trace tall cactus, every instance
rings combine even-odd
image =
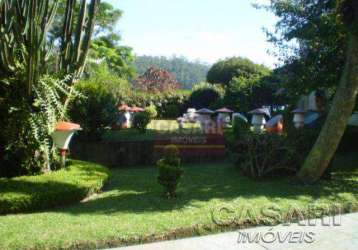
[[[43,66],[41,64],[46,56],[46,35],[56,13],[58,4],[58,0],[2,0],[0,3],[0,67],[1,73],[8,77],[24,70],[25,74],[25,87],[26,91],[30,96],[32,87],[36,82]]]
[[[74,31],[75,22],[74,11],[76,7],[76,0],[67,0],[66,5],[66,15],[63,27],[63,33],[61,41],[60,68],[61,71],[66,74],[71,74],[73,80],[78,79],[83,72],[90,44],[90,40],[92,35],[95,23],[95,17],[100,1],[101,0],[91,0],[89,6],[86,0],[80,0],[80,10],[78,14],[76,27]]]
[[[37,81],[40,74],[44,72],[44,64],[48,55],[47,33],[57,12],[59,0],[0,0],[0,78],[12,77],[20,72],[24,72],[24,88],[29,96],[31,96],[32,87]],[[82,74],[88,52],[91,37],[94,29],[95,17],[100,1],[96,0],[80,0],[80,10],[77,18],[75,18],[75,12],[77,0],[67,0],[64,21],[60,52],[60,71],[66,75],[71,74],[75,80]],[[75,25],[75,19],[78,21]]]

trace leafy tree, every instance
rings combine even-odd
[[[330,162],[336,150],[344,132],[348,120],[355,105],[358,88],[358,71],[357,67],[358,43],[357,29],[358,25],[358,2],[351,0],[323,0],[319,1],[311,0],[292,1],[272,0],[269,7],[280,19],[277,25],[277,34],[271,36],[273,42],[279,45],[283,59],[286,63],[287,73],[287,79],[293,81],[287,85],[290,91],[297,94],[321,87],[330,88],[336,91],[326,122],[314,146],[299,173],[300,180],[307,182],[314,182],[322,176]],[[289,43],[295,40],[298,45],[293,50],[288,48]]]
[[[285,78],[285,87],[293,97],[322,88],[334,90],[339,82],[339,78],[343,70],[347,45],[346,47],[347,32],[342,23],[337,17],[335,10],[338,0],[327,0],[315,1],[309,0],[291,1],[273,0],[267,8],[280,18],[276,25],[276,33],[268,33],[269,38],[279,49],[280,58],[284,64],[280,71]]]
[[[110,3],[103,1],[99,3],[98,10],[96,14],[96,19],[94,29],[94,36],[97,36],[101,34],[109,34],[114,33],[114,28],[116,24],[122,16],[123,12],[119,9],[115,9]],[[63,24],[66,12],[66,8],[67,0],[58,0],[58,5],[57,12],[50,30],[49,31],[49,36],[51,43],[59,39],[60,39],[63,28]],[[74,7],[77,14],[79,11],[79,6],[77,2]],[[77,22],[77,16],[73,16],[73,22]]]
[[[260,65],[254,63],[248,59],[239,57],[234,57],[219,61],[212,66],[208,72],[207,76],[207,80],[209,83],[218,84],[229,85],[230,81],[235,77],[240,77],[247,78],[258,77],[263,75],[267,75],[270,71],[266,66]]]
[[[145,73],[149,67],[155,67],[160,68],[170,72],[174,75],[180,84],[183,89],[191,89],[194,84],[205,81],[206,79],[206,75],[209,69],[209,66],[200,62],[196,61],[192,62],[187,59],[183,57],[173,57],[169,58],[165,57],[149,56],[144,55],[142,56],[137,56],[135,59],[135,67],[138,74],[141,75]]]
[[[90,57],[89,64],[86,70],[87,75],[90,75],[93,70],[99,62],[103,61],[107,64],[110,71],[116,74],[121,77],[126,78],[132,78],[135,74],[135,70],[132,65],[134,58],[131,48],[126,46],[119,46],[120,37],[114,33],[93,39],[89,56]]]
[[[152,67],[151,67],[142,75],[135,79],[134,84],[134,88],[141,91],[150,92],[162,92],[171,91],[179,88],[179,84],[176,79],[175,76],[168,72],[168,71]]]
[[[224,100],[225,105],[233,109],[239,110],[243,112],[247,112],[255,108],[262,107],[264,104],[269,106],[282,104],[283,102],[276,94],[278,90],[280,85],[276,78],[270,75],[263,77],[253,77],[249,78],[239,77],[234,77],[227,88],[225,93]]]
[[[302,181],[309,182],[313,182],[318,180],[322,176],[329,165],[337,149],[346,128],[349,119],[355,106],[358,90],[358,2],[351,0],[342,0],[340,3],[340,8],[337,12],[337,15],[342,18],[343,23],[346,28],[348,33],[347,38],[347,52],[345,66],[330,110],[327,119],[317,140],[298,175]]]

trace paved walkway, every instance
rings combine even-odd
[[[258,250],[266,249],[283,250],[301,249],[320,250],[358,250],[358,213],[334,217],[325,217],[322,224],[322,220],[317,220],[315,226],[309,226],[306,221],[300,223],[288,225],[280,225],[273,227],[261,227],[214,235],[162,242],[119,248],[117,250],[203,250],[235,250],[239,249]],[[248,236],[252,240],[257,236],[259,241],[248,243]],[[247,243],[243,242],[244,237]]]

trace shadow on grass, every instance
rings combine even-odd
[[[358,188],[356,180],[346,180],[341,177],[331,181],[323,181],[313,186],[303,186],[293,181],[293,178],[282,178],[273,180],[259,181],[255,181],[241,175],[234,167],[227,164],[211,165],[203,166],[187,166],[185,169],[185,175],[178,190],[178,197],[175,199],[167,199],[162,196],[162,190],[156,181],[157,172],[155,168],[149,169],[114,170],[109,184],[105,189],[103,193],[79,205],[61,211],[73,214],[109,214],[123,212],[145,213],[149,212],[168,211],[181,208],[200,206],[198,203],[218,199],[222,202],[228,202],[238,198],[243,198],[247,201],[257,202],[256,198],[264,198],[259,205],[265,205],[269,200],[273,203],[284,200],[292,202],[304,196],[313,201],[321,197],[333,197],[342,200],[341,193],[356,193]]]

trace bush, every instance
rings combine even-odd
[[[73,91],[73,88],[68,85],[66,80],[59,80],[50,76],[42,76],[33,87],[32,95],[25,98],[21,97],[23,94],[23,88],[17,84],[22,82],[15,79],[9,79],[9,87],[5,92],[0,91],[0,128],[0,177],[12,177],[16,176],[36,174],[56,168],[59,159],[57,151],[52,143],[51,135],[58,120],[62,120],[67,113],[67,106],[62,103],[64,99],[71,100],[77,97],[77,91]]]
[[[148,107],[145,108],[145,110],[149,115],[151,119],[153,119],[157,117],[158,113],[155,105],[151,103]]]
[[[167,105],[164,109],[164,114],[165,118],[171,118],[169,119],[178,118],[180,115],[181,117],[181,110],[179,106],[175,104],[171,104]]]
[[[4,178],[0,179],[0,189],[2,193],[0,196],[0,214],[36,211],[43,209],[52,208],[56,206],[62,206],[77,202],[94,193],[99,191],[107,180],[109,176],[109,172],[105,167],[87,162],[73,161],[69,167],[58,171],[47,174],[35,176],[25,176],[8,179]]]
[[[148,112],[144,111],[145,112],[140,112],[135,114],[133,118],[132,125],[133,128],[138,129],[141,133],[145,133],[147,127],[151,120],[150,118],[150,114]]]
[[[80,124],[83,129],[79,134],[81,139],[91,141],[100,140],[103,133],[104,133],[105,127],[112,125],[116,120],[118,116],[118,111],[116,107],[117,99],[107,86],[99,82],[90,80],[92,81],[82,81],[76,85],[76,89],[84,95],[84,98],[79,99],[74,102],[70,109],[70,116],[73,121]]]
[[[130,106],[146,107],[152,104],[156,107],[157,113],[157,118],[173,118],[167,116],[168,112],[167,111],[169,106],[175,105],[180,109],[179,113],[183,113],[187,105],[187,101],[190,94],[191,93],[187,91],[165,92],[155,93],[135,92],[134,91],[120,97],[119,99],[124,103]]]
[[[256,134],[250,131],[248,124],[243,122],[235,122],[232,130],[226,132],[226,140],[231,158],[243,173],[255,179],[263,178],[267,176],[284,175],[290,175],[296,173],[300,168],[315,142],[318,136],[323,123],[324,123],[324,117],[317,122],[316,127],[305,127],[301,129],[294,128],[292,123],[286,122],[285,131],[283,135],[271,134]],[[292,114],[284,114],[286,121],[292,121]]]
[[[157,165],[159,173],[158,180],[159,184],[163,186],[165,190],[165,195],[169,198],[176,197],[176,190],[180,180],[183,174],[183,170],[181,167],[181,160],[179,156],[180,153],[178,148],[174,145],[167,145],[164,150],[164,157],[157,162]]]
[[[198,85],[196,85],[193,89],[193,91],[189,97],[188,101],[188,105],[189,107],[198,109],[205,108],[218,108],[219,104],[220,101],[223,96],[224,91],[221,87],[217,86],[207,83],[202,83]]]
[[[297,172],[295,153],[292,149],[287,146],[285,137],[275,134],[259,134],[249,133],[244,141],[246,150],[239,152],[239,153],[244,155],[241,157],[241,161],[237,162],[238,166],[242,170],[244,174],[252,178],[259,179],[268,176],[293,174]]]

